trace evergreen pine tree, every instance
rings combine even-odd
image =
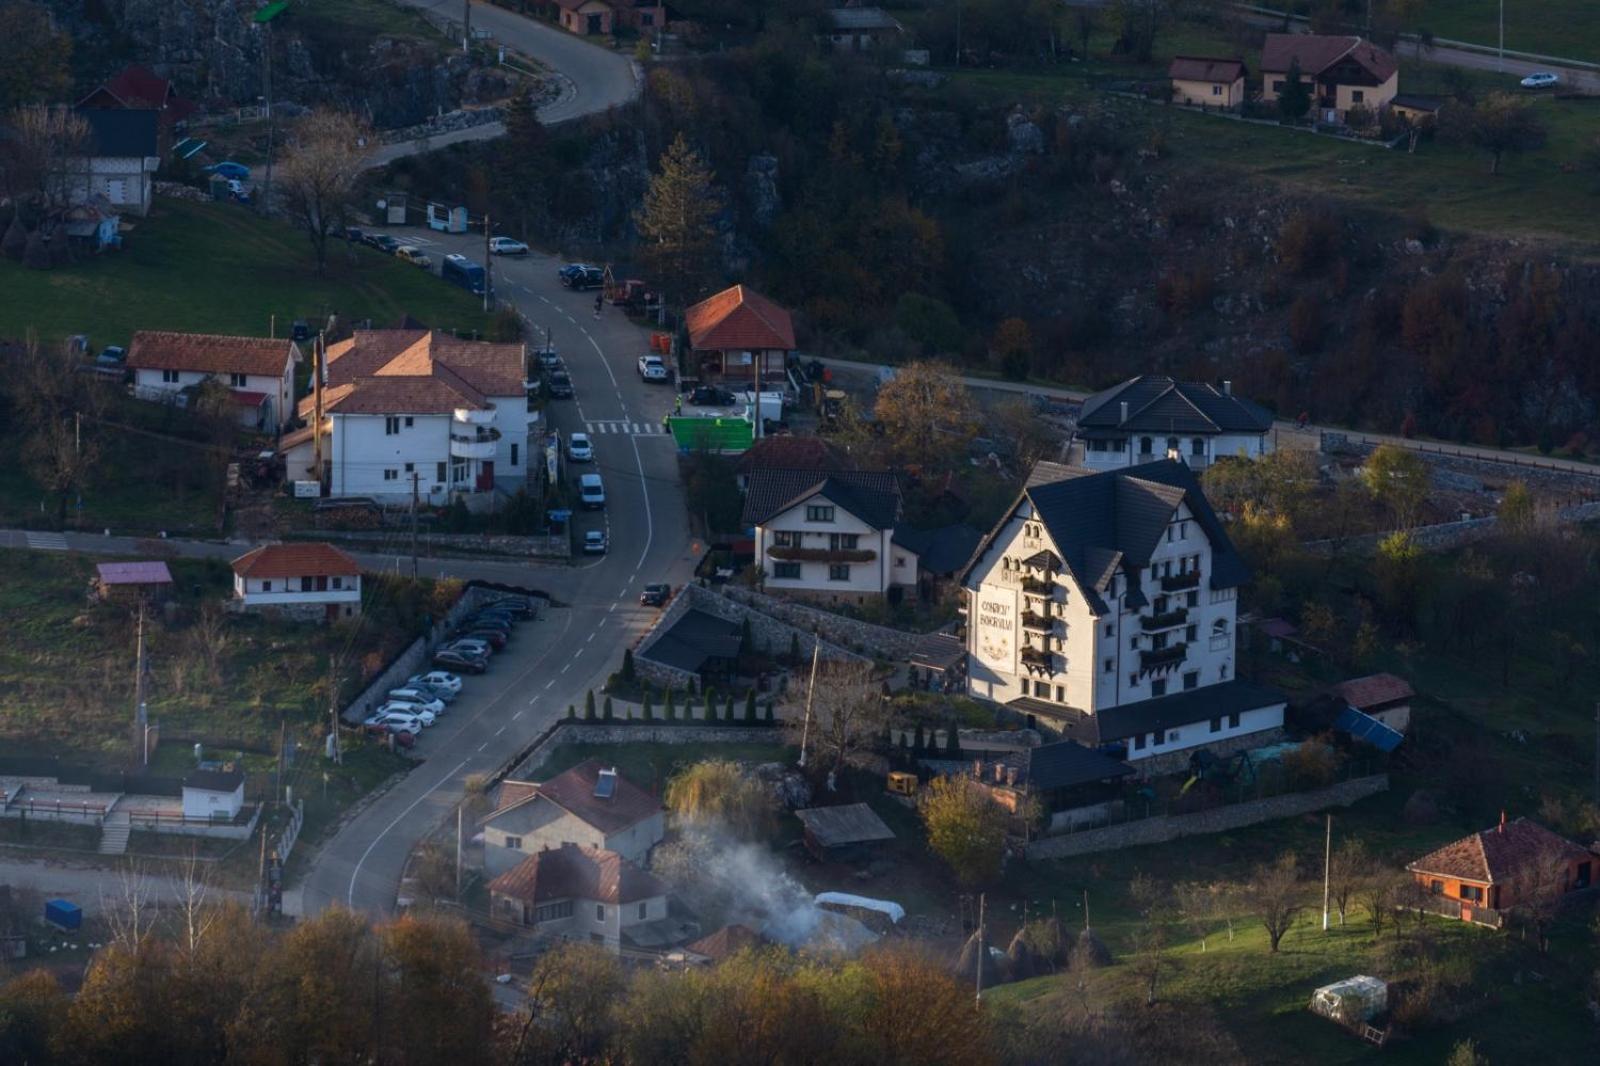
[[[566,719],[575,721],[577,718],[577,711],[575,705],[569,705]]]
[[[653,176],[635,220],[642,239],[641,253],[652,275],[659,278],[670,306],[682,307],[698,296],[714,269],[716,232],[714,221],[723,206],[711,171],[680,132],[659,160],[659,172]]]
[[[664,709],[665,720],[670,723],[676,722],[677,718],[677,712],[674,691],[669,687],[666,691]]]
[[[789,645],[788,657],[790,664],[798,664],[801,658],[799,641],[797,633],[791,633],[791,637]]]
[[[745,721],[753,723],[756,719],[757,709],[755,690],[753,688],[747,691],[744,713]]]
[[[652,722],[654,719],[654,710],[652,704],[652,695],[648,686],[646,686],[643,693],[641,715],[642,719],[647,722]]]
[[[750,654],[754,651],[752,626],[748,614],[742,620],[739,653],[741,657]]]
[[[767,725],[772,725],[775,723],[773,706],[770,702],[765,705],[763,720]]]
[[[947,723],[946,732],[945,754],[949,758],[958,760],[961,756],[961,751],[959,734],[956,720],[951,720]]]
[[[735,722],[737,713],[736,708],[736,698],[734,693],[730,692],[727,698],[725,710],[725,718],[727,722],[731,723]],[[744,720],[746,724],[755,724],[755,721],[749,709],[744,712]]]
[[[915,730],[913,748],[914,755],[921,756],[927,751],[927,744],[924,729],[921,723],[918,723]]]
[[[705,712],[704,717],[706,724],[716,724],[718,717],[718,705],[715,688],[709,685],[704,690],[704,704]]]
[[[636,668],[632,651],[629,647],[624,652],[620,673],[623,681],[631,685],[637,680]]]
[[[592,721],[596,716],[596,700],[594,690],[590,689],[586,694],[585,709],[585,718]]]
[[[602,708],[602,717],[604,721],[609,722],[614,721],[614,710],[612,698],[609,695],[605,697]]]

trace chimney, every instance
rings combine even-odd
[[[1503,834],[1507,822],[1505,810],[1500,811],[1500,820],[1498,828],[1498,832]]]
[[[1125,424],[1129,417],[1129,402],[1125,400],[1120,402],[1120,412],[1119,425]]]
[[[1232,382],[1228,379],[1224,379],[1222,382],[1222,391],[1224,395],[1231,396],[1232,394]]]
[[[997,762],[994,766],[994,782],[999,785],[1004,779],[1004,766]]]

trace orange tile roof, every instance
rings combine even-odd
[[[1365,710],[1410,699],[1416,694],[1409,682],[1391,673],[1383,672],[1349,680],[1331,686],[1330,691],[1358,710]]]
[[[525,355],[523,345],[459,340],[431,330],[374,330],[357,332],[351,337],[327,348],[327,380],[330,387],[324,410],[346,413],[392,414],[442,413],[459,408],[488,408],[488,396],[520,396],[524,393]]]
[[[486,821],[505,811],[531,801],[536,796],[541,796],[602,833],[609,834],[623,831],[663,810],[659,800],[644,789],[619,774],[616,778],[612,796],[603,799],[594,794],[603,765],[597,760],[588,759],[542,783],[507,782],[502,788],[499,807]]]
[[[575,899],[614,904],[623,904],[665,895],[665,886],[655,876],[629,862],[616,852],[587,846],[565,844],[533,855],[491,881],[488,887],[491,894],[535,903],[563,899]]]
[[[1588,850],[1525,818],[1518,819],[1475,833],[1438,849],[1407,865],[1406,870],[1416,873],[1442,876],[1487,884],[1502,883],[1516,879],[1529,865],[1545,855],[1559,855],[1578,861],[1591,854]]]
[[[156,331],[139,331],[134,334],[125,364],[132,369],[180,370],[210,374],[244,374],[273,377],[282,377],[295,347],[292,341],[281,339]]]
[[[796,346],[790,313],[765,297],[739,284],[714,295],[686,310],[685,318],[693,350],[770,349],[793,350]]]
[[[770,942],[764,936],[744,925],[735,923],[727,925],[704,937],[685,946],[685,950],[720,962],[748,948],[758,948]]]
[[[239,576],[255,578],[278,578],[332,575],[358,575],[361,567],[351,556],[331,544],[321,542],[265,544],[233,560],[232,569]]]
[[[1175,56],[1169,66],[1168,77],[1177,80],[1230,84],[1236,80],[1247,75],[1248,71],[1242,61],[1235,59],[1187,56]]]

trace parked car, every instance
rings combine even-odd
[[[582,544],[582,551],[586,554],[597,554],[602,555],[607,552],[608,544],[605,532],[600,530],[590,530],[585,533]]]
[[[380,708],[378,712],[366,719],[363,724],[369,727],[381,726],[392,732],[420,733],[424,727],[424,723],[419,716]]]
[[[306,319],[295,319],[291,324],[290,331],[292,340],[298,343],[309,341],[311,337],[311,328]]]
[[[417,688],[406,687],[392,690],[385,696],[386,702],[411,704],[437,715],[443,714],[445,710],[445,702],[431,693]]]
[[[586,433],[573,433],[568,439],[567,455],[569,460],[573,462],[589,462],[593,460],[594,456],[592,444]]]
[[[508,596],[490,602],[483,605],[487,609],[503,610],[524,618],[529,617],[535,612],[531,600],[523,596]]]
[[[650,354],[645,354],[638,357],[637,364],[637,371],[642,380],[649,382],[668,382],[670,373],[660,355]]]
[[[1552,88],[1559,84],[1560,79],[1558,74],[1551,72],[1534,72],[1521,79],[1520,84],[1523,88],[1536,89]]]
[[[395,746],[408,749],[415,747],[416,733],[403,729],[393,728],[380,722],[364,725],[365,730],[369,735],[378,736],[393,736]]]
[[[602,480],[599,474],[582,474],[578,481],[580,500],[583,507],[587,509],[604,509],[606,502],[606,498]]]
[[[432,666],[475,674],[483,674],[487,669],[488,663],[486,658],[447,648],[442,648],[433,655]]]
[[[458,631],[458,639],[482,641],[496,651],[503,649],[508,641],[508,633],[501,630],[487,627],[469,626]]]
[[[415,246],[403,245],[396,249],[395,256],[403,261],[410,263],[424,269],[431,269],[432,261],[430,257]]]
[[[639,598],[640,606],[664,606],[671,598],[672,588],[670,584],[664,583],[651,583],[644,586]]]
[[[434,712],[416,704],[393,701],[386,702],[377,709],[377,714],[408,715],[418,720],[425,727],[432,727],[436,721],[436,716]]]
[[[550,373],[548,380],[549,395],[555,399],[572,399],[576,394],[569,375],[563,370],[557,370]]]
[[[727,390],[713,386],[701,386],[694,389],[690,395],[690,403],[697,406],[711,406],[722,407],[731,406],[736,403],[736,399],[732,393]]]
[[[251,173],[250,168],[234,161],[222,161],[204,168],[209,173],[216,174],[226,178],[238,180],[247,180]]]
[[[364,232],[360,227],[346,227],[343,231],[342,235],[345,240],[354,243],[365,243]]]
[[[492,237],[489,243],[489,250],[492,255],[505,255],[522,256],[529,254],[529,248],[525,243],[506,237]]]
[[[369,234],[366,238],[367,243],[371,246],[386,254],[394,255],[401,243],[395,238],[386,234]]]
[[[126,349],[121,346],[107,346],[95,357],[95,363],[100,366],[119,368],[124,366],[126,358]]]
[[[462,629],[493,629],[498,630],[509,635],[515,623],[509,618],[492,614],[481,614],[470,617],[462,622]]]
[[[445,648],[468,656],[474,656],[486,661],[493,653],[495,649],[488,640],[469,636],[463,632],[446,645]]]
[[[462,679],[457,675],[444,671],[431,671],[423,674],[414,675],[407,680],[406,687],[423,688],[438,694],[441,699],[449,700],[459,695],[463,687]]]
[[[558,278],[562,283],[570,286],[570,278],[594,268],[582,263],[566,263],[557,270]]]
[[[545,345],[535,352],[541,367],[547,370],[553,370],[559,368],[563,365],[556,346],[552,345]]]
[[[575,270],[563,274],[561,278],[563,284],[567,287],[577,291],[587,290],[599,287],[604,284],[604,272],[601,268],[590,266],[580,266]]]

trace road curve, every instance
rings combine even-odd
[[[473,29],[487,31],[495,43],[533,59],[556,73],[563,85],[557,97],[540,108],[540,120],[549,125],[601,112],[630,102],[639,91],[635,63],[627,56],[575,36],[544,22],[487,3],[472,3]],[[464,141],[491,139],[504,133],[504,124],[495,122],[421,139],[379,146],[369,157],[369,166],[381,166],[400,158]],[[461,6],[456,0],[399,0],[403,3],[459,22]]]

